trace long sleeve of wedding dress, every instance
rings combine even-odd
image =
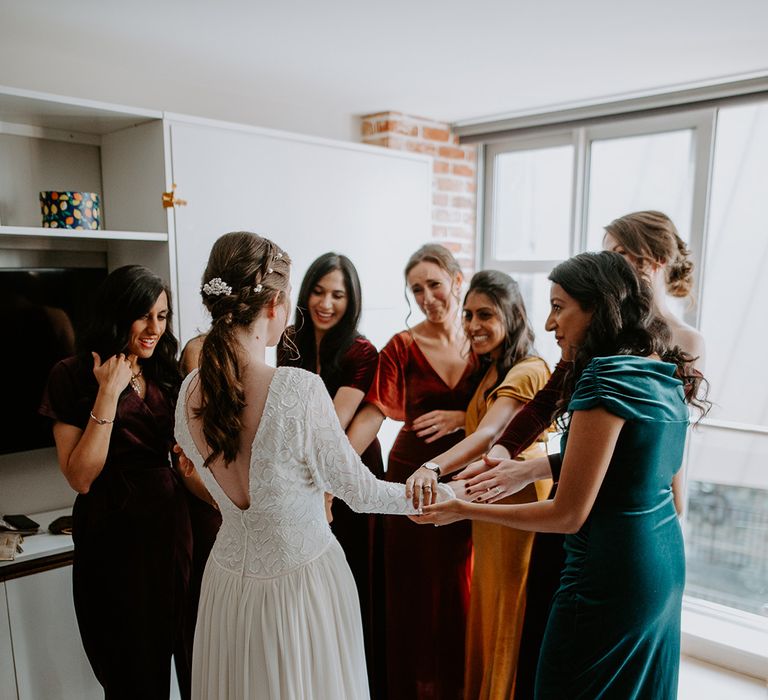
[[[193,443],[187,422],[186,395],[193,373],[183,383],[176,418],[176,434],[180,445],[197,466],[209,490],[221,507],[223,522],[207,564],[200,597],[193,652],[192,700],[365,700],[369,697],[358,593],[342,549],[326,522],[323,491],[329,491],[362,512],[414,513],[402,484],[378,481],[362,463],[345,436],[320,377],[297,368],[283,367],[276,370],[252,445],[249,478],[250,506],[242,511],[226,496]],[[440,486],[440,498],[454,497],[449,488]]]
[[[417,512],[410,501],[405,500],[405,484],[385,482],[377,479],[363,463],[352,447],[340,425],[331,400],[319,376],[310,374],[307,378],[307,409],[305,439],[305,459],[315,481],[324,489],[345,502],[356,512],[376,512],[392,514],[413,514]],[[443,484],[438,484],[438,502],[455,497],[451,489]]]

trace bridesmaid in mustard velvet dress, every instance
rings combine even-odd
[[[546,362],[535,354],[533,335],[518,284],[508,275],[497,270],[485,270],[474,274],[464,301],[463,314],[464,331],[485,372],[467,408],[466,438],[447,451],[433,458],[430,462],[439,466],[442,477],[452,474],[487,451],[505,427],[546,384],[550,374]],[[509,700],[514,690],[519,645],[526,599],[525,593],[529,559],[534,533],[477,521],[472,523],[473,565],[466,643],[464,696],[466,700]],[[505,499],[503,503],[527,503],[547,497],[552,484],[550,478],[529,485]],[[532,445],[521,453],[519,459],[530,459],[546,454],[546,422]],[[407,491],[419,476],[429,472],[421,466],[406,482]],[[431,413],[414,421],[414,427],[429,425]]]
[[[465,410],[477,384],[476,366],[458,322],[460,300],[461,270],[449,251],[440,245],[427,244],[411,256],[405,270],[406,282],[427,320],[394,336],[380,352],[378,369],[363,407],[347,433],[355,449],[360,453],[377,432],[385,416],[404,423],[389,454],[386,480],[403,482],[422,463],[445,451],[464,437]],[[471,531],[468,523],[428,531],[405,519],[385,518],[386,645],[388,697],[393,700],[444,699],[457,700],[462,697],[466,615],[468,607],[471,557]],[[414,419],[432,412],[428,443],[413,430]]]
[[[538,666],[535,698],[633,698],[653,700],[676,698],[680,649],[680,614],[685,575],[683,541],[670,485],[681,466],[688,423],[686,399],[700,406],[696,390],[701,376],[688,374],[692,358],[677,348],[669,349],[670,328],[654,313],[651,289],[618,253],[581,253],[552,270],[551,312],[546,323],[566,353],[574,358],[573,370],[564,383],[560,415],[567,408],[567,429],[562,442],[563,463],[557,494],[552,501],[509,506],[463,502],[427,506],[421,520],[441,525],[470,517],[523,529],[565,533],[566,562],[549,617]]]

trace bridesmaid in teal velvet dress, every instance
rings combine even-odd
[[[566,561],[549,619],[537,670],[536,698],[600,698],[664,700],[676,697],[680,648],[680,614],[685,575],[683,541],[671,491],[672,478],[681,466],[688,422],[687,397],[700,406],[696,396],[700,375],[690,376],[687,369],[692,358],[676,348],[668,348],[669,328],[653,311],[651,290],[619,254],[606,252],[580,254],[552,270],[551,309],[546,328],[554,332],[565,356],[574,359],[573,370],[566,379],[559,413],[567,428],[561,444],[563,460],[558,492],[553,501],[516,505],[496,505],[456,501],[425,507],[420,521],[440,525],[468,517],[527,530],[566,533]]]

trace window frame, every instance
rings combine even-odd
[[[736,104],[768,101],[767,95],[726,99],[707,106],[692,104],[688,108],[643,116],[632,114],[597,118],[591,123],[553,125],[550,115],[545,115],[540,128],[531,125],[529,120],[521,129],[520,135],[489,136],[486,140],[474,134],[472,140],[481,143],[480,171],[482,175],[479,226],[478,269],[498,269],[512,274],[546,272],[562,260],[502,260],[494,257],[493,220],[495,175],[494,170],[496,156],[506,152],[573,144],[575,148],[569,240],[569,255],[586,250],[588,216],[591,145],[596,140],[647,135],[692,128],[692,188],[689,243],[694,264],[693,305],[684,313],[684,321],[699,328],[703,312],[702,290],[705,283],[710,201],[718,114],[719,108]],[[768,619],[685,594],[683,600],[682,634],[683,652],[740,672],[762,678],[768,678]],[[736,432],[768,433],[764,427],[703,418],[700,429],[709,427]]]

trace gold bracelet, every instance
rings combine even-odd
[[[94,415],[92,411],[90,413],[90,417],[93,421],[99,425],[105,425],[114,423],[114,419],[104,419],[98,418]]]

